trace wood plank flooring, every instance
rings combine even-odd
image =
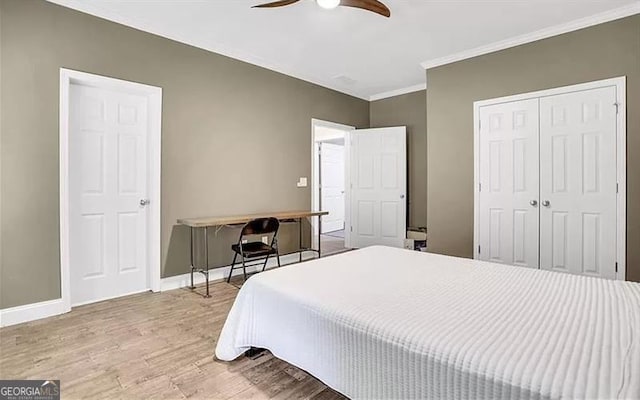
[[[62,399],[90,398],[95,399],[261,399],[265,398],[331,400],[344,398],[307,373],[265,352],[253,359],[242,357],[230,363],[214,360],[213,354],[218,336],[238,290],[233,284],[218,283],[211,285],[213,298],[207,300],[185,288],[161,293],[145,293],[74,308],[70,313],[42,320],[0,329],[0,379],[60,379]]]
[[[344,247],[344,238],[341,238],[329,235],[323,234],[321,237],[322,254],[325,256],[337,254],[351,250]]]

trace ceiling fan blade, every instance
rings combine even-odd
[[[286,6],[297,2],[300,0],[281,0],[279,1],[278,1],[267,3],[252,6],[252,8],[270,8]]]
[[[363,9],[379,14],[386,17],[390,17],[391,13],[387,6],[377,0],[341,0],[340,5],[345,6]]]

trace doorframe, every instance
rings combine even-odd
[[[344,139],[345,193],[345,247],[350,249],[351,238],[350,236],[351,232],[347,227],[351,226],[350,221],[350,211],[349,207],[350,201],[351,173],[350,175],[350,152],[351,134],[356,128],[353,126],[312,118],[311,123],[311,210],[319,210],[319,200],[316,195],[319,191],[318,185],[319,179],[318,175],[320,168],[318,161],[318,149],[316,145],[316,140],[315,127],[324,127],[342,130],[346,133]],[[311,228],[311,241],[313,247],[318,242],[317,218],[310,218]]]
[[[617,156],[616,165],[618,189],[617,197],[616,228],[617,232],[616,237],[617,241],[616,256],[618,265],[617,280],[626,280],[626,205],[627,201],[626,192],[626,137],[627,133],[626,120],[626,76],[619,77],[566,86],[544,90],[485,100],[473,102],[474,138],[474,226],[473,249],[474,259],[479,259],[478,249],[479,241],[479,186],[480,182],[479,175],[480,161],[479,157],[480,117],[480,108],[486,106],[570,93],[615,86],[618,108],[616,134],[616,148]]]
[[[146,96],[148,100],[148,136],[147,140],[148,162],[147,176],[148,180],[148,197],[151,201],[149,205],[147,227],[148,256],[147,260],[148,264],[147,279],[149,289],[155,292],[160,291],[161,285],[161,132],[162,102],[162,88],[64,68],[60,68],[59,149],[60,235],[60,264],[61,298],[66,313],[71,310],[70,246],[69,173],[69,135],[70,89],[71,84],[78,84],[119,90]]]

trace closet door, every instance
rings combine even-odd
[[[479,258],[488,261],[538,268],[539,212],[538,208],[539,194],[539,162],[538,147],[539,129],[538,99],[534,99],[480,107],[479,164],[480,170],[479,223]]]
[[[616,241],[616,87],[608,87],[553,96],[540,99],[540,189],[541,211],[540,242],[541,268],[551,270],[615,279]]]

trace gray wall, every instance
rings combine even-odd
[[[427,147],[428,179],[427,208],[430,251],[464,257],[472,257],[473,231],[473,102],[480,100],[620,76],[627,76],[627,208],[627,279],[640,282],[640,174],[640,158],[636,156],[640,145],[640,52],[640,15],[631,17],[471,59],[428,70],[427,111]]]
[[[185,217],[310,208],[310,188],[298,189],[295,184],[299,176],[310,176],[311,117],[362,127],[369,126],[369,103],[361,100],[274,72],[83,14],[39,0],[0,0],[2,105],[0,171],[1,208],[0,309],[57,298],[60,294],[59,260],[58,135],[59,68],[63,67],[163,87],[162,167],[162,277],[188,272],[188,231],[174,225],[177,218]],[[229,245],[236,237],[237,232],[228,232],[216,238],[216,255],[211,264],[224,265],[230,261]]]
[[[427,166],[426,111],[426,95],[425,90],[370,102],[370,124],[372,128],[406,125],[408,134],[408,197],[409,205],[408,209],[410,226],[427,226],[427,220]]]

